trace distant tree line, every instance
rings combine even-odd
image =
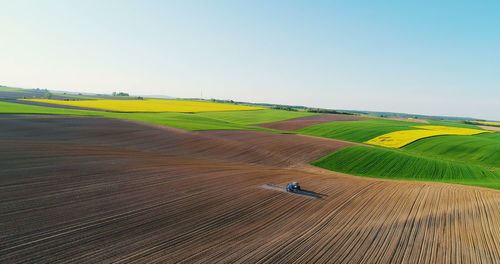
[[[210,99],[209,101],[217,103],[235,104],[240,105],[260,106],[261,107],[268,107],[272,109],[282,110],[291,111],[297,111],[300,109],[305,109],[305,107],[299,106],[282,105],[276,104],[259,103],[241,102],[230,100]]]
[[[129,96],[129,93],[121,92],[114,92],[113,91],[112,96]]]
[[[268,107],[272,109],[282,110],[289,111],[302,111],[316,113],[342,114],[345,115],[355,115],[354,113],[329,109],[317,108],[309,108],[304,106],[284,105],[279,104],[257,103],[241,102],[230,100],[211,99],[208,101],[219,103],[239,104],[255,106]]]
[[[239,102],[236,102],[232,100],[226,100],[214,99],[210,99],[209,101],[217,103],[235,104],[239,104]],[[201,100],[203,100],[202,98]]]
[[[298,109],[296,108],[294,108],[290,106],[282,105],[275,105],[270,108],[272,109],[282,110],[289,111],[298,111]]]
[[[500,127],[500,125],[494,124],[486,124],[475,122],[477,121],[482,122],[486,122],[486,120],[476,120],[472,121],[463,121],[461,122],[465,124],[476,125],[484,125],[489,126]]]
[[[328,109],[316,108],[307,108],[306,110],[307,112],[318,113],[338,114],[349,115],[353,115],[355,114],[347,112],[341,111]]]
[[[49,90],[47,89],[33,88],[35,89],[28,89],[27,91],[35,93],[49,93]]]

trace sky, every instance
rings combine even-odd
[[[434,115],[463,116],[500,121],[500,1],[446,1],[387,1],[359,1],[355,0],[335,1],[254,0],[250,1],[158,1],[138,0],[76,1],[72,0],[46,1],[0,0],[0,84],[8,86],[97,93],[126,92],[137,95],[165,95],[184,98],[203,97],[243,101],[297,105],[338,109],[384,111]]]

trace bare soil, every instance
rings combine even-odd
[[[231,263],[236,262],[261,263],[497,263],[500,258],[500,191],[450,184],[382,180],[358,177],[327,171],[308,165],[309,161],[350,144],[348,143],[302,136],[243,131],[219,131],[193,132],[151,126],[111,119],[83,117],[53,117],[4,115],[0,120],[0,263]],[[291,181],[299,181],[304,188],[326,195],[323,199],[315,199],[262,188],[265,183],[284,185]]]
[[[477,125],[477,126],[486,130],[496,131],[500,131],[500,127],[494,126],[493,126]]]

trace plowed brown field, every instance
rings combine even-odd
[[[259,263],[295,262],[300,263],[497,263],[500,259],[500,192],[496,190],[437,183],[390,181],[350,176],[309,166],[306,162],[345,146],[349,143],[295,135],[270,134],[265,132],[227,131],[190,132],[101,118],[76,117],[16,116],[0,115],[0,263],[94,263],[98,262],[133,263],[227,263],[236,262]],[[300,181],[303,187],[326,195],[323,199],[314,199],[262,188],[263,183],[283,184],[293,180]]]
[[[329,114],[325,114],[323,115],[316,115],[296,118],[282,121],[260,124],[256,125],[258,126],[273,129],[287,131],[293,131],[310,126],[323,123],[338,121],[351,121],[366,120],[371,118],[351,115]]]

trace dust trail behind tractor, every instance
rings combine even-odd
[[[324,197],[325,195],[310,191],[305,190],[301,190],[293,191],[291,192],[286,190],[286,187],[278,186],[280,185],[270,184],[265,184],[261,187],[268,189],[279,191],[291,194],[299,195],[313,198],[320,199]]]

